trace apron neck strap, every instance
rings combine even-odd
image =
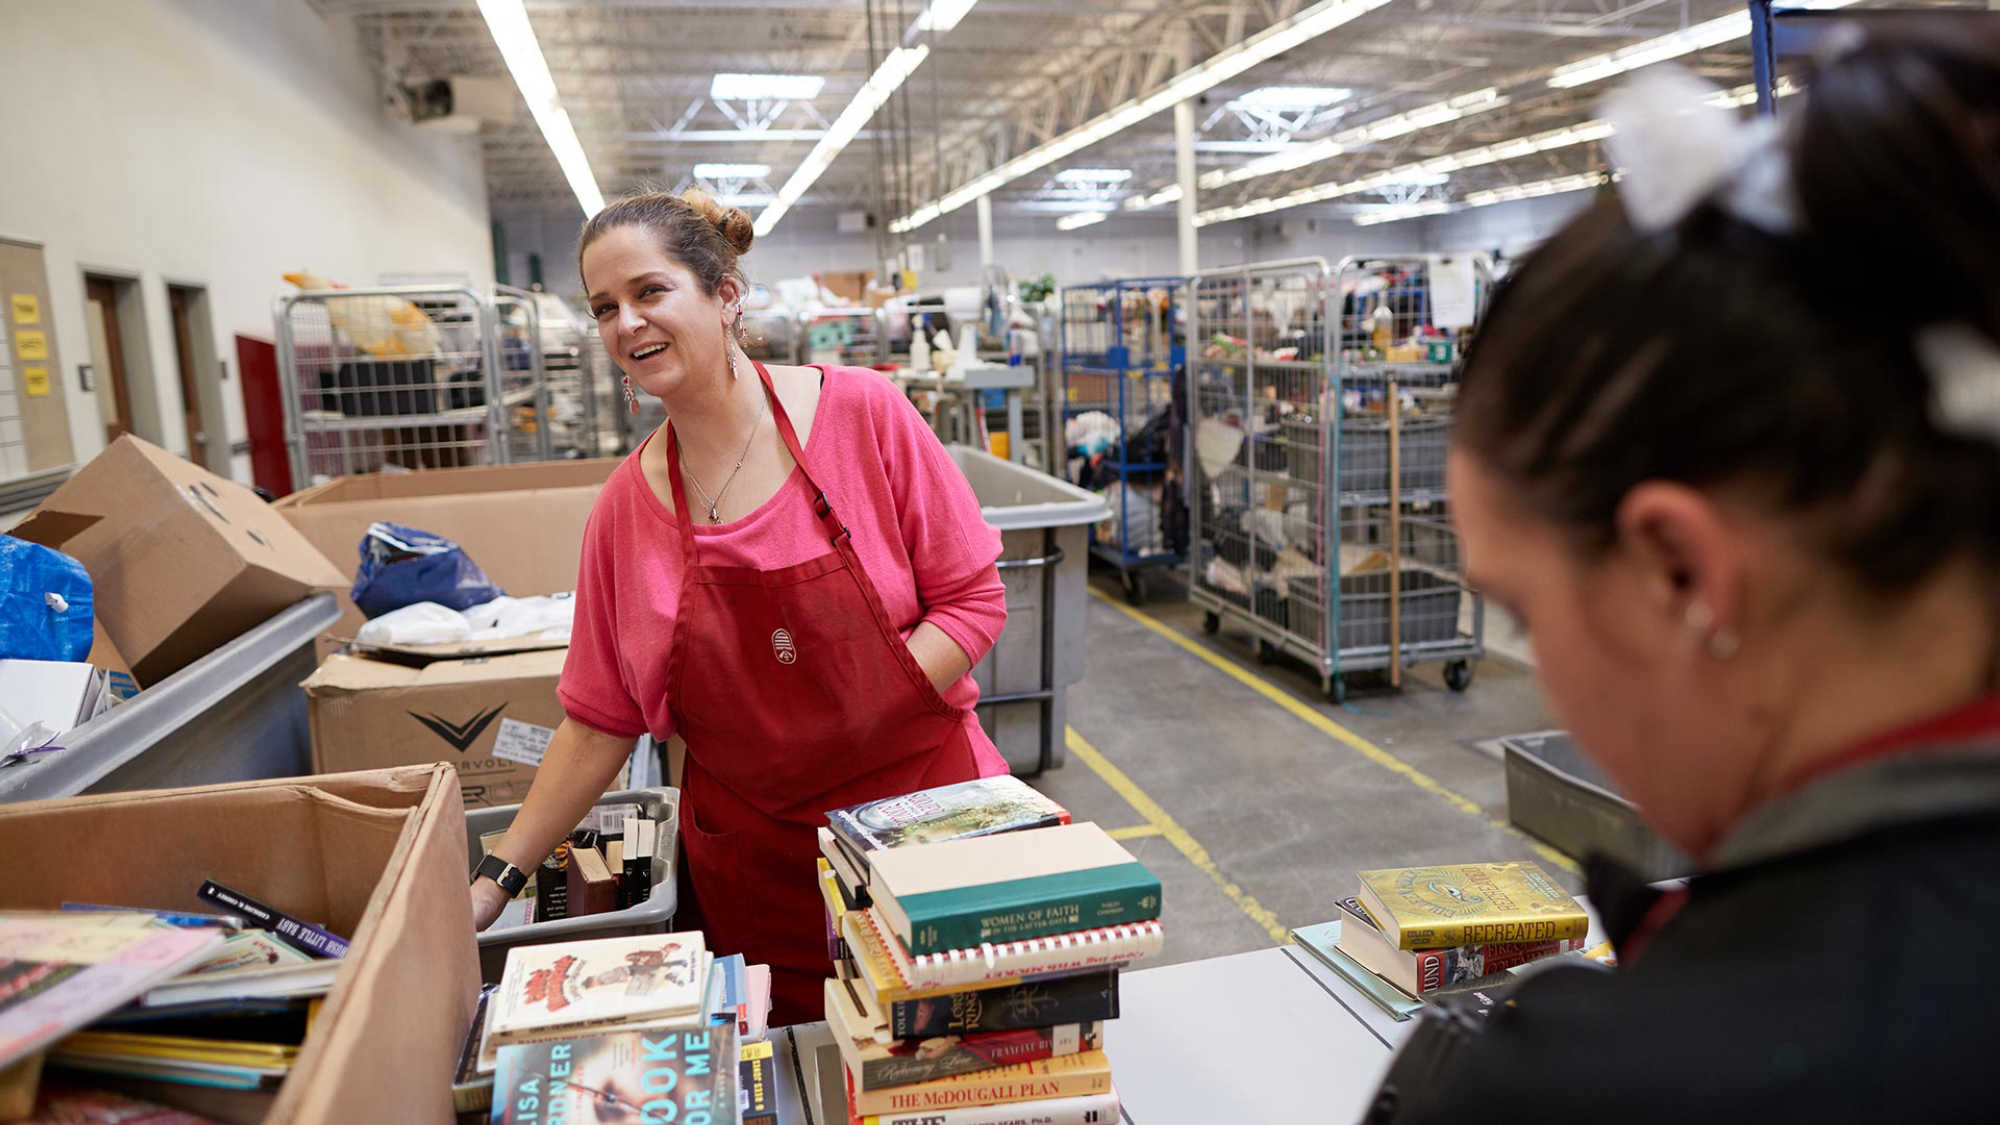
[[[794,426],[777,393],[770,373],[762,361],[752,361],[770,406],[775,424],[785,445],[815,494],[814,511],[831,539],[837,543],[850,534],[833,510],[824,490],[815,482]],[[683,542],[684,554],[689,564],[693,565],[694,555],[693,521],[687,500],[678,437],[670,417],[666,425],[666,447],[667,469],[676,518]]]

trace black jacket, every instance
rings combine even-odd
[[[1751,1122],[2000,1122],[2000,971],[2000,743],[1896,755],[1832,775],[1751,815],[1714,857],[1716,870],[1690,880],[1687,901],[1615,972],[1564,966],[1530,977],[1432,1074],[1395,1090],[1396,1111],[1376,1118],[1398,1122]],[[1615,943],[1625,950],[1654,893],[1625,874],[1594,864],[1590,889]]]

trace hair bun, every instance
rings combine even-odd
[[[721,233],[738,255],[747,253],[754,240],[754,225],[748,213],[739,208],[725,207],[703,188],[691,187],[682,193],[681,199]]]

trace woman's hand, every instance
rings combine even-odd
[[[475,932],[484,931],[494,922],[510,900],[504,889],[492,879],[482,877],[474,882],[471,887],[473,922]]]

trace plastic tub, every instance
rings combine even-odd
[[[645,815],[660,822],[665,853],[654,856],[651,894],[644,902],[619,910],[480,932],[477,936],[483,982],[498,982],[509,948],[582,938],[591,939],[669,932],[678,903],[674,869],[677,852],[679,791],[674,787],[616,790],[601,797],[592,808],[625,804],[639,806]],[[469,864],[475,867],[483,855],[481,836],[509,828],[520,804],[468,810],[465,816]]]
[[[73,796],[78,794],[181,787],[312,774],[306,699],[299,685],[316,667],[314,639],[340,617],[333,595],[319,594],[298,603],[67,734],[60,740],[64,748],[34,761],[0,770],[0,803]]]
[[[1650,881],[1687,875],[1694,864],[1643,822],[1630,802],[1624,799],[1564,732],[1556,731],[1502,738],[1510,821],[1519,828],[1580,859],[1599,851],[1633,868]]]
[[[1083,637],[1088,571],[1089,526],[1110,517],[1109,507],[1099,496],[1053,477],[966,446],[950,446],[948,450],[972,486],[986,520],[1003,533],[1000,574],[1006,588],[1007,624],[995,646],[972,671],[982,696],[978,711],[982,724],[1015,774],[1032,775],[1061,765],[1065,757],[1066,693],[1084,673]]]

